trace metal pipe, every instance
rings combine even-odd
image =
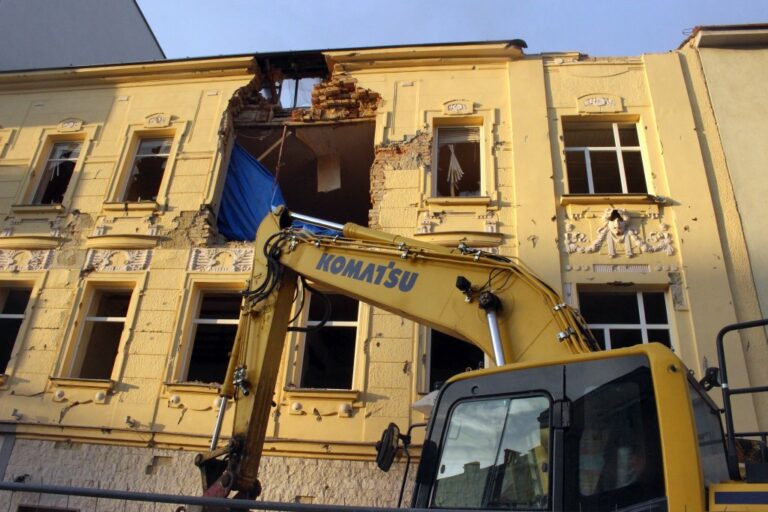
[[[227,404],[227,397],[223,396],[219,397],[220,402],[220,406],[211,440],[210,449],[213,452],[217,447],[221,430],[222,429],[223,421]]]
[[[293,212],[289,212],[289,214],[293,219],[298,220],[303,222],[325,228],[339,231],[343,231],[345,225],[305,215],[299,214]]]
[[[271,502],[252,500],[150,493],[93,488],[71,487],[28,483],[0,482],[0,491],[35,493],[80,496],[119,500],[221,507],[225,509],[234,509],[245,510],[252,509],[297,512],[402,512],[403,509],[388,507],[382,508],[342,505],[312,504]],[[408,509],[412,512],[435,512],[429,509]],[[459,510],[455,512],[470,512]]]
[[[493,346],[495,359],[497,366],[502,366],[506,364],[503,352],[496,311],[492,309],[486,309],[486,316],[488,321],[492,344]]]

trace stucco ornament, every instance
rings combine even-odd
[[[104,272],[125,271],[139,271],[146,270],[149,266],[152,254],[152,250],[122,250],[100,249],[91,249],[86,256],[85,268],[90,268],[96,271]]]
[[[50,266],[53,256],[53,250],[0,250],[0,271],[18,272],[23,271],[38,271],[47,270]]]
[[[632,257],[638,252],[645,253],[663,252],[670,256],[674,254],[673,240],[667,224],[660,224],[659,230],[649,233],[648,238],[644,239],[640,236],[637,230],[630,228],[630,215],[626,210],[609,208],[604,211],[602,216],[603,224],[597,228],[595,239],[590,242],[586,234],[579,232],[574,224],[566,222],[564,238],[564,249],[566,253],[594,253],[599,251],[605,246],[610,256],[616,258],[621,250],[625,256]]]
[[[191,254],[188,269],[192,271],[209,272],[246,272],[251,271],[254,253],[252,248],[233,248],[229,249],[215,248],[194,248]]]

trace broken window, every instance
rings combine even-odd
[[[81,147],[81,142],[59,142],[54,145],[43,169],[37,190],[32,200],[32,204],[42,205],[53,204],[61,204],[71,178],[78,159]]]
[[[648,193],[642,156],[636,125],[631,123],[580,122],[565,122],[563,126],[566,164],[568,176],[568,194],[611,194]]]
[[[371,206],[370,197],[370,169],[374,159],[374,140],[375,124],[371,122],[356,122],[347,124],[308,126],[290,126],[283,140],[283,128],[267,127],[245,128],[238,130],[238,143],[275,174],[288,207],[296,212],[340,223],[352,222],[367,226]]]
[[[300,351],[302,355],[300,369],[299,388],[339,389],[352,389],[356,340],[357,334],[359,302],[344,295],[312,293],[307,292],[305,300],[309,300],[308,316],[305,325],[309,327],[317,327],[326,319],[324,326],[306,333]]]
[[[187,368],[180,380],[190,382],[215,383],[223,383],[230,355],[237,331],[242,297],[239,292],[211,291],[202,291],[200,297],[195,316],[192,320],[192,344]]]
[[[140,139],[128,179],[124,196],[122,200],[128,202],[155,201],[159,193],[160,187],[171,150],[173,139],[169,138]]]
[[[659,342],[671,347],[671,328],[668,320],[666,294],[662,292],[642,291],[624,291],[620,292],[602,291],[579,291],[579,309],[602,348],[607,350],[626,347],[642,343]]]
[[[84,319],[84,324],[78,348],[74,358],[71,377],[86,379],[110,379],[124,329],[127,314],[132,294],[131,290],[124,289],[105,288],[94,290],[87,313]]]
[[[437,129],[437,171],[435,188],[437,196],[447,197],[462,196],[481,196],[481,168],[480,131],[479,127],[447,127]]]
[[[428,391],[438,390],[450,377],[463,372],[483,368],[484,364],[484,354],[482,350],[474,345],[434,329],[430,329],[428,334],[429,338],[429,348]]]
[[[8,364],[13,353],[13,349],[24,317],[31,293],[31,289],[27,287],[4,287],[0,289],[0,374],[6,374]]]

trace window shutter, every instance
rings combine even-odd
[[[480,143],[480,130],[476,127],[457,127],[455,128],[438,128],[438,145],[462,143]]]

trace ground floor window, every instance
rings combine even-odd
[[[484,368],[484,354],[481,349],[474,345],[434,329],[428,331],[429,340],[428,359],[429,363],[428,370],[428,391],[433,391],[440,388],[450,377],[466,371]]]
[[[0,374],[5,374],[12,354],[31,294],[31,288],[19,286],[0,287]]]

